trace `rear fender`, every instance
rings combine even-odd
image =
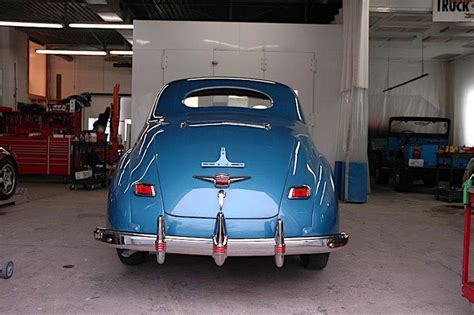
[[[164,131],[160,122],[153,124],[148,124],[142,133],[139,140],[131,152],[130,173],[130,180],[127,191],[130,199],[130,211],[131,223],[130,227],[135,231],[139,231],[145,233],[156,233],[156,227],[157,217],[163,213],[163,201],[159,179],[157,163],[157,158],[159,153],[155,151],[153,144],[155,138]],[[150,184],[155,186],[156,196],[152,197],[137,196],[134,192],[134,186],[139,183]]]
[[[117,165],[109,192],[108,199],[108,227],[114,229],[131,231],[130,224],[130,200],[128,191],[130,183],[130,151],[129,151],[123,155],[118,162]]]
[[[156,233],[156,221],[158,216],[163,213],[163,208],[161,192],[158,176],[158,171],[156,163],[157,154],[152,146],[153,140],[162,130],[159,124],[148,124],[133,149],[125,154],[120,160],[114,178],[109,197],[108,209],[109,213],[109,224],[111,228],[134,232]],[[137,196],[134,192],[134,185],[138,183],[144,183],[154,185],[157,192],[156,196],[152,197]]]
[[[312,148],[311,140],[306,135],[296,136],[297,140],[294,149],[280,206],[280,218],[284,221],[285,236],[291,237],[306,236],[314,236],[337,233],[338,228],[338,204],[335,195],[334,183],[329,165],[325,158]],[[306,185],[311,187],[311,195],[309,199],[305,200],[292,200],[288,199],[288,193],[290,188],[295,186]]]

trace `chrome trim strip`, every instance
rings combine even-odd
[[[285,256],[292,255],[326,253],[335,251],[344,246],[348,243],[349,236],[344,233],[314,237],[284,237],[285,251]],[[125,232],[102,228],[96,228],[94,235],[95,239],[115,248],[143,251],[156,252],[155,246],[156,238],[156,234],[146,234]],[[261,238],[237,239],[227,238],[227,256],[275,256],[275,238]],[[207,238],[201,238],[174,236],[166,235],[166,253],[211,256],[213,255],[213,240],[211,237]]]
[[[272,84],[276,84],[276,82],[272,81],[259,79],[249,78],[241,77],[243,78],[237,77],[228,77],[222,76],[224,77],[215,76],[213,77],[198,77],[185,79],[188,81],[207,80],[232,80],[245,81],[258,82]]]
[[[189,127],[200,127],[221,126],[231,126],[248,127],[260,129],[270,130],[272,126],[268,123],[257,124],[249,123],[237,122],[227,121],[223,121],[221,122],[197,123],[191,123],[183,122],[182,124],[182,128]]]
[[[229,176],[229,174],[223,173],[219,173],[214,176],[194,175],[193,174],[193,178],[212,183],[217,188],[227,188],[233,183],[242,181],[247,180],[251,178],[250,176]],[[222,179],[226,180],[226,184],[225,182],[224,184]],[[219,178],[221,181],[220,183],[218,180]]]

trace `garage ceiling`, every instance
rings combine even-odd
[[[66,24],[74,22],[103,22],[87,3],[80,1],[52,1],[2,0],[0,3],[0,19],[10,21],[47,22],[57,22]],[[123,44],[125,39],[117,32],[113,30],[95,30],[71,29],[66,27],[63,29],[25,29],[32,39],[42,44],[84,45],[96,45],[102,47],[115,44]]]
[[[474,53],[474,23],[448,23],[432,22],[432,12],[411,12],[407,11],[385,12],[379,12],[375,11],[370,13],[370,39],[371,47],[377,47],[377,50],[372,50],[371,58],[385,58],[389,56],[394,59],[398,58],[421,59],[421,58],[446,61],[454,60],[460,56]]]
[[[342,0],[0,0],[0,20],[39,22],[57,22],[65,24],[76,22],[104,22],[97,14],[99,12],[112,11],[117,13],[129,24],[133,19],[150,20],[224,21],[253,22],[298,23],[326,24],[332,22],[342,6]],[[115,46],[128,46],[127,36],[114,30],[94,30],[72,29],[67,27],[57,30],[35,29],[25,29],[32,39],[42,44],[53,46],[89,45],[104,48]]]

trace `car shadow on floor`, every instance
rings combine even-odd
[[[124,266],[116,271],[119,277],[128,281],[140,281],[151,288],[159,286],[162,281],[171,285],[179,283],[180,289],[188,290],[192,288],[198,289],[198,287],[203,286],[212,291],[229,290],[233,286],[242,286],[249,291],[272,287],[272,283],[277,284],[286,283],[294,285],[308,280],[313,280],[323,275],[330,273],[330,259],[327,269],[323,271],[305,270],[298,256],[285,256],[285,266],[279,269],[275,266],[273,257],[229,257],[221,268],[216,266],[212,257],[179,255],[167,255],[165,264],[159,266],[154,255],[149,255],[144,263],[138,266]],[[158,284],[155,280],[160,280]]]

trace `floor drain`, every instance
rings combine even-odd
[[[70,269],[70,268],[74,268],[74,265],[64,265],[63,268]]]

